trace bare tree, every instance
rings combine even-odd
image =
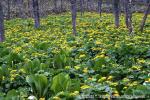
[[[61,0],[61,11],[63,11],[63,0]]]
[[[40,26],[40,22],[39,9],[38,0],[32,0],[33,10],[34,18],[35,24],[35,28],[38,28]]]
[[[73,34],[76,35],[76,19],[77,13],[76,4],[76,0],[70,0],[71,4],[71,8],[72,16],[72,22],[73,30]]]
[[[54,0],[54,11],[57,12],[57,0]]]
[[[124,0],[124,4],[125,14],[125,20],[126,26],[129,30],[129,31],[131,34],[133,30],[132,23],[132,15],[131,8],[132,6],[131,2],[132,4],[131,0]]]
[[[23,0],[17,0],[17,2],[19,10],[19,16],[20,18],[24,18],[23,9]]]
[[[0,4],[0,42],[3,42],[4,40],[4,19],[2,6],[1,1]]]
[[[146,10],[142,21],[140,27],[140,31],[142,32],[144,28],[145,23],[150,10],[150,1],[148,4],[147,10]]]
[[[10,15],[10,0],[7,0],[7,17],[9,20],[11,16]]]
[[[92,0],[87,0],[87,9],[88,11],[92,10],[92,2],[93,4]]]
[[[84,9],[83,4],[84,4],[84,0],[80,0],[80,5],[81,17],[84,13]]]
[[[119,9],[120,0],[113,0],[113,5],[114,11],[115,21],[115,25],[118,29],[120,23],[119,18],[120,20],[119,16],[120,18],[119,14],[120,10]]]
[[[102,11],[102,0],[98,0],[98,11],[100,15],[100,19],[101,21],[101,17],[102,13],[101,15]]]

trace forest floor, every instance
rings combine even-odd
[[[47,17],[41,19],[41,27],[38,29],[34,29],[33,19],[16,19],[10,20],[5,23],[6,29],[6,41],[0,44],[0,98],[18,98],[19,95],[21,99],[28,97],[32,94],[38,98],[53,99],[58,100],[61,98],[81,98],[81,95],[87,95],[85,96],[93,95],[97,96],[104,95],[108,97],[108,95],[112,95],[118,97],[124,95],[135,95],[147,97],[150,96],[150,27],[150,16],[149,16],[145,26],[144,32],[139,32],[139,26],[143,15],[137,13],[133,15],[133,20],[134,32],[130,35],[125,25],[124,17],[125,16],[121,15],[120,26],[118,29],[114,27],[114,19],[112,14],[107,14],[103,13],[100,22],[99,14],[93,13],[86,13],[81,17],[79,12],[77,19],[77,36],[72,35],[71,17],[70,13],[60,15],[50,15]]]

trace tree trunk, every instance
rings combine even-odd
[[[129,0],[124,0],[125,14],[125,20],[126,26],[129,30],[129,31],[131,34],[133,30],[132,21],[132,17],[131,6],[132,8],[131,1]]]
[[[63,0],[61,0],[61,11],[63,11]]]
[[[119,18],[120,17],[119,14],[120,10],[119,9],[120,0],[113,0],[114,11],[115,21],[115,25],[118,29],[120,23]]]
[[[140,27],[140,31],[143,32],[144,26],[148,15],[150,10],[150,1],[148,4],[147,10],[146,10],[142,21]]]
[[[86,6],[88,12],[89,10],[89,0],[87,0],[87,8]]]
[[[102,9],[102,0],[99,0],[98,3],[98,11],[100,15],[100,19],[101,21]]]
[[[4,18],[2,6],[1,1],[0,4],[0,42],[3,42],[4,40]]]
[[[94,11],[94,0],[90,0],[91,8],[92,11]]]
[[[39,9],[38,0],[32,0],[33,10],[34,18],[35,24],[35,28],[38,28],[40,26],[40,22]]]
[[[87,0],[87,7],[88,11],[91,11],[92,9],[92,1],[91,0]]]
[[[10,19],[11,15],[10,17],[10,0],[7,0],[7,19]]]
[[[17,2],[19,10],[19,16],[20,18],[24,18],[23,7],[23,0],[17,0]]]
[[[73,34],[76,35],[76,19],[77,13],[76,4],[76,0],[71,0],[71,6],[72,18],[72,22],[73,30]]]
[[[33,15],[32,10],[33,12],[32,0],[27,0],[27,5],[26,3],[28,11],[28,12],[25,13],[29,16],[26,17],[33,17]]]
[[[57,9],[57,0],[54,0],[54,8],[55,14],[58,10]]]
[[[84,13],[84,7],[83,9],[84,0],[80,0],[80,5],[81,17]]]

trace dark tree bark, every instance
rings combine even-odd
[[[92,12],[94,9],[94,0],[90,0],[91,8]]]
[[[107,9],[106,7],[106,12],[110,12],[110,9],[112,8],[108,8],[111,4],[112,6],[112,2],[108,1],[109,0],[104,0],[104,4],[105,2]]]
[[[57,0],[54,0],[54,11],[57,12]]]
[[[40,26],[40,22],[39,9],[38,0],[32,0],[33,10],[34,18],[35,24],[35,28],[38,28]]]
[[[7,19],[10,19],[11,15],[10,17],[10,0],[7,0]]]
[[[2,6],[1,1],[0,4],[0,42],[3,42],[4,40],[4,18]]]
[[[73,30],[73,34],[76,35],[77,34],[76,31],[76,19],[77,13],[76,4],[76,0],[70,0],[71,2],[71,6],[72,18],[72,22]]]
[[[87,0],[87,3],[86,8],[88,12],[89,10],[89,0]]]
[[[100,19],[101,21],[102,9],[102,0],[99,0],[98,3],[98,11],[100,15]]]
[[[84,0],[80,0],[80,5],[81,17],[84,13],[84,7],[83,9]]]
[[[125,9],[124,7],[125,11],[125,20],[126,26],[129,30],[129,31],[131,34],[133,30],[132,23],[132,17],[131,6],[132,8],[131,1],[129,0],[124,0],[124,5]]]
[[[140,31],[143,32],[144,26],[148,15],[150,11],[150,1],[148,4],[147,10],[146,10],[142,21],[140,27]]]
[[[63,11],[63,0],[61,0],[61,11]]]
[[[91,0],[87,0],[87,10],[90,11],[92,10],[92,1]]]
[[[17,0],[17,2],[19,10],[19,16],[20,18],[24,18],[23,9],[23,0]]]
[[[33,17],[33,12],[32,14],[33,9],[32,4],[32,0],[27,0],[27,5],[28,9],[27,7],[28,11],[27,13],[29,17]]]
[[[114,11],[115,21],[115,25],[118,29],[120,23],[119,18],[120,20],[119,16],[120,18],[119,14],[120,10],[119,9],[120,0],[113,0],[113,5]]]

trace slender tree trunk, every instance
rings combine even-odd
[[[81,17],[84,13],[84,7],[83,9],[84,0],[80,0],[80,5]]]
[[[94,9],[94,0],[90,0],[91,8],[92,12]]]
[[[54,0],[54,11],[57,12],[57,0]]]
[[[76,19],[77,13],[76,4],[76,0],[71,0],[71,6],[72,18],[72,22],[73,30],[73,34],[76,35],[77,34],[76,31]]]
[[[87,0],[87,7],[88,11],[91,11],[92,9],[92,1],[91,0]]]
[[[24,18],[23,9],[23,0],[17,0],[17,2],[19,10],[19,16],[20,18]]]
[[[88,12],[89,10],[89,0],[87,0],[87,8],[86,6]]]
[[[143,32],[144,26],[148,15],[150,11],[150,1],[148,4],[147,10],[146,10],[142,21],[140,27],[140,31]]]
[[[11,16],[10,15],[10,0],[7,0],[7,17],[9,20]]]
[[[106,8],[107,13],[108,11],[109,13],[111,8],[107,8],[113,3],[111,2],[110,1],[110,0],[104,0],[106,4],[107,10]],[[114,0],[111,0],[112,1]]]
[[[0,42],[3,42],[4,40],[4,18],[2,6],[1,1],[0,4]]]
[[[63,0],[61,0],[61,11],[63,11]]]
[[[33,9],[32,4],[33,3],[32,0],[27,0],[27,6],[28,12],[26,12],[29,17],[33,17],[33,12],[32,14]]]
[[[33,10],[34,18],[35,24],[35,28],[38,28],[40,26],[40,22],[39,9],[38,0],[32,0]]]
[[[131,34],[133,30],[132,21],[132,17],[131,6],[132,8],[131,1],[129,0],[124,0],[125,14],[125,20],[126,26],[129,30],[129,31]]]
[[[99,0],[98,3],[98,11],[100,15],[100,19],[101,21],[102,9],[102,0]]]
[[[120,0],[113,0],[114,11],[115,21],[115,25],[118,29],[120,23],[119,18],[120,20],[119,16],[120,18],[119,14],[120,10],[119,9]]]

